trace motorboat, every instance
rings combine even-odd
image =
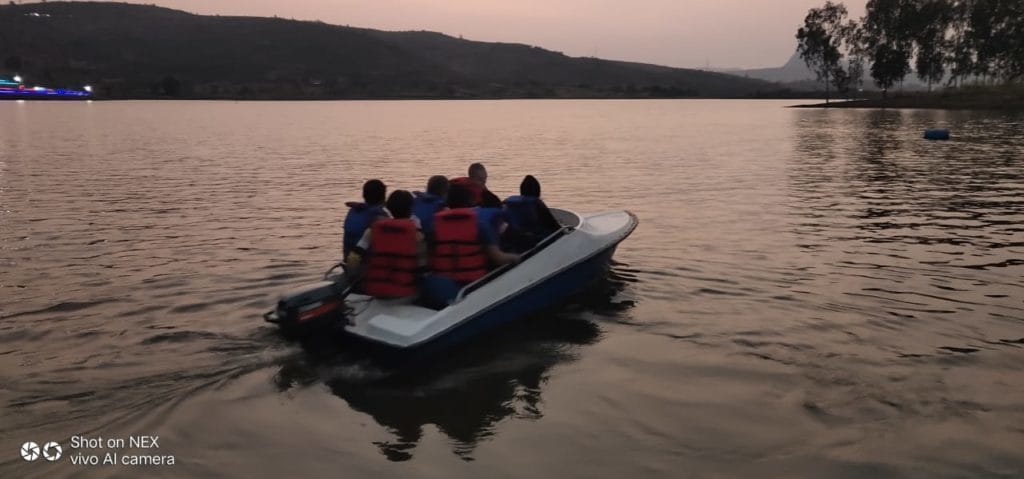
[[[524,254],[518,264],[499,267],[478,280],[462,287],[453,301],[441,309],[429,308],[410,299],[382,299],[352,292],[355,285],[349,285],[343,275],[331,276],[330,270],[322,282],[310,285],[283,296],[275,309],[263,315],[267,321],[278,324],[287,334],[322,334],[324,327],[344,337],[388,351],[427,353],[453,346],[516,319],[563,302],[607,273],[610,261],[618,244],[627,238],[638,225],[638,218],[629,211],[615,211],[584,215],[553,208],[552,213],[562,226]]]

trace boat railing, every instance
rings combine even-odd
[[[574,226],[564,226],[543,239],[533,247],[520,255],[520,261],[516,264],[505,264],[491,271],[486,275],[462,287],[451,304],[459,303],[466,296],[473,291],[481,287],[531,257],[563,236],[575,230]]]

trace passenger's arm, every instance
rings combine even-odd
[[[513,264],[517,264],[521,258],[519,254],[503,252],[497,245],[487,245],[485,249],[487,255],[491,262],[497,265]]]
[[[497,232],[493,225],[479,225],[478,233],[487,256],[491,263],[495,265],[515,264],[519,262],[520,258],[518,254],[503,252],[499,246],[499,240]]]
[[[358,276],[363,257],[368,249],[371,241],[371,231],[367,229],[355,247],[350,252],[346,260],[346,271],[354,277]]]
[[[355,247],[349,254],[345,261],[345,270],[349,278],[354,278],[359,276],[362,259],[362,251]]]

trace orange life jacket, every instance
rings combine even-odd
[[[460,177],[450,180],[450,184],[459,185],[466,188],[471,193],[472,197],[473,206],[479,206],[483,200],[484,187],[473,181],[468,177]]]
[[[431,256],[431,267],[435,273],[463,284],[474,281],[487,274],[487,261],[484,249],[479,239],[477,213],[473,208],[457,208],[436,213],[434,219],[434,232],[435,246]]]
[[[416,274],[418,269],[417,252],[417,229],[412,219],[388,219],[375,221],[371,226],[371,241],[363,285],[364,291],[370,296],[383,298],[406,297],[416,295]]]

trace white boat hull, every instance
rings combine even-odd
[[[440,310],[421,307],[402,300],[385,300],[354,294],[346,300],[350,309],[348,324],[344,328],[344,334],[394,349],[411,350],[449,346],[494,327],[563,300],[603,275],[617,245],[634,230],[638,222],[632,213],[621,211],[580,216],[564,210],[552,210],[563,224],[572,225],[545,247],[528,257],[520,264],[466,287],[452,305]]]

